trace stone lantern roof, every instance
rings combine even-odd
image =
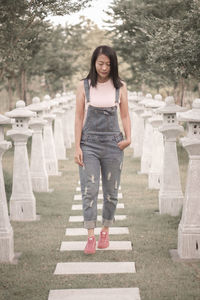
[[[150,98],[150,96],[147,97],[148,101],[147,100],[144,104],[146,108],[151,108],[153,109],[161,107],[164,105],[164,102],[161,100]]]
[[[1,114],[0,115],[0,125],[5,125],[12,124],[14,120],[7,117]]]
[[[173,96],[169,96],[165,98],[164,106],[157,109],[156,108],[156,112],[166,114],[175,114],[177,112],[185,111],[185,108],[184,108],[180,106],[175,104],[174,98]]]
[[[139,104],[142,105],[146,106],[144,105],[147,104],[151,101],[152,101],[152,95],[149,93],[147,94],[146,95],[143,99],[144,100],[141,100]]]
[[[192,105],[192,109],[188,111],[181,114],[180,114],[179,118],[181,121],[194,122],[200,122],[200,98],[198,98],[194,100]]]
[[[34,97],[32,100],[32,104],[31,104],[26,107],[32,111],[36,112],[40,112],[46,109],[48,109],[48,104],[44,103],[45,102],[40,102],[40,98],[38,97]]]
[[[22,100],[20,100],[16,102],[16,108],[11,111],[5,113],[6,116],[12,118],[30,118],[36,116],[36,113],[31,111],[25,107],[25,102]]]

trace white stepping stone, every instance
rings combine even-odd
[[[81,191],[81,188],[80,187],[76,187],[76,191],[79,192]],[[100,185],[99,190],[102,191],[102,186],[101,187]],[[121,186],[119,186],[119,190],[121,190]]]
[[[85,247],[86,243],[86,241],[65,241],[61,243],[61,246],[60,251],[83,251]],[[96,248],[96,250],[117,250],[132,250],[131,242],[129,241],[110,241],[109,243],[109,247],[104,249],[102,249]]]
[[[74,195],[74,200],[82,200],[82,196],[80,195]],[[122,199],[122,193],[118,193],[118,199]],[[103,199],[103,194],[99,194],[98,197],[98,199]]]
[[[72,205],[72,210],[82,210],[82,205]],[[117,209],[124,209],[124,204],[122,203],[118,203],[117,205]],[[103,205],[104,204],[97,204],[97,209],[102,209]]]
[[[70,216],[69,218],[69,222],[83,222],[83,216]],[[115,218],[116,221],[124,220],[126,219],[126,215],[116,215]],[[99,221],[102,221],[102,216],[97,216],[97,220]]]
[[[138,288],[107,288],[105,289],[102,288],[98,289],[80,289],[50,290],[48,300],[100,300],[141,300],[139,290]]]
[[[65,234],[65,235],[70,236],[87,236],[88,233],[87,229],[83,228],[67,228]],[[110,227],[109,230],[109,235],[128,234],[129,234],[129,230],[128,227]],[[96,227],[94,231],[95,235],[99,235],[102,228],[100,227]]]
[[[111,274],[116,273],[114,274],[120,273],[118,274],[125,273],[134,273],[136,272],[135,267],[135,263],[133,262],[74,262],[68,263],[58,263],[54,272],[54,274],[59,275],[67,275],[76,274],[80,275],[81,274]]]

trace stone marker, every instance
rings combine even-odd
[[[44,147],[44,151],[46,166],[47,174],[52,176],[56,176],[61,175],[58,170],[58,162],[56,154],[54,137],[53,134],[52,124],[56,117],[57,116],[52,113],[51,112],[51,107],[55,105],[55,104],[51,99],[49,95],[45,95],[44,99],[45,107],[46,107],[43,118],[48,122],[44,125],[43,135]]]
[[[8,118],[2,115],[0,115],[0,263],[3,262],[12,262],[14,257],[14,247],[13,234],[13,230],[11,226],[8,214],[7,200],[6,197],[4,179],[2,165],[2,159],[4,152],[11,148],[11,142],[8,142],[4,140],[4,128],[7,124],[11,124],[11,119]]]
[[[72,147],[71,142],[70,130],[69,119],[69,115],[70,107],[68,103],[68,98],[66,94],[67,93],[62,93],[62,109],[64,110],[63,119],[63,131],[64,141],[66,149],[70,149]]]
[[[116,273],[120,274],[127,273],[134,273],[136,272],[135,267],[135,263],[133,262],[72,262],[70,263],[58,263],[55,270],[54,274],[60,275],[85,274],[111,274]]]
[[[26,146],[28,138],[32,135],[32,131],[28,129],[28,122],[30,118],[36,115],[36,113],[29,110],[25,107],[25,101],[19,100],[16,104],[16,109],[6,113],[6,116],[10,117],[15,119],[15,123],[13,124],[13,128],[6,133],[13,139],[15,148],[14,149],[14,156],[13,177],[12,194],[10,200],[10,216],[11,220],[20,221],[32,221],[36,220],[36,203],[34,195],[32,189],[31,177],[30,173],[28,155]]]
[[[149,121],[149,120],[152,116],[152,109],[151,105],[152,101],[152,96],[151,94],[147,94],[145,98],[145,99],[140,102],[141,105],[144,105],[144,111],[141,115],[141,116],[144,120],[144,132],[142,148],[141,165],[140,174],[148,174],[151,166],[152,156],[152,148],[153,132],[153,128]],[[149,105],[149,106],[146,105],[150,104]]]
[[[88,233],[87,229],[83,228],[67,228],[65,234],[65,235],[70,236],[82,236],[88,235]],[[129,234],[129,230],[128,227],[110,227],[109,230],[109,234],[112,235],[118,235]],[[95,235],[99,235],[102,228],[98,227],[97,226],[94,230]]]
[[[86,243],[85,241],[65,241],[61,243],[61,246],[60,251],[83,251],[85,247]],[[109,243],[109,247],[104,249],[95,248],[98,250],[118,250],[116,251],[125,250],[132,250],[131,242],[129,241],[110,241]]]
[[[66,151],[64,142],[63,131],[63,127],[62,118],[65,111],[59,106],[61,98],[59,94],[57,94],[55,100],[58,104],[58,107],[53,109],[53,114],[57,115],[56,116],[54,124],[54,139],[55,143],[56,155],[58,160],[66,160]]]
[[[177,138],[183,130],[182,126],[178,125],[176,116],[176,112],[182,111],[183,108],[175,104],[173,97],[167,97],[165,100],[165,106],[156,110],[158,112],[163,114],[163,126],[159,127],[159,131],[163,134],[165,138],[164,151],[164,155],[161,186],[159,193],[159,208],[160,214],[168,214],[172,216],[176,216],[180,213],[183,203],[183,196],[180,179],[180,175],[178,161],[176,145],[176,140]]]
[[[46,168],[46,163],[44,153],[43,134],[42,136],[44,126],[47,122],[47,121],[43,119],[44,105],[45,104],[41,103],[39,98],[35,96],[32,100],[32,104],[26,107],[32,111],[36,112],[37,116],[37,117],[32,118],[29,122],[29,126],[33,131],[32,138],[30,166],[30,168],[32,183],[33,191],[38,192],[49,192],[49,185],[48,176]]]
[[[142,156],[143,139],[144,135],[144,120],[141,116],[144,110],[144,108],[138,101],[138,104],[134,106],[133,110],[137,116],[135,119],[135,124],[134,129],[135,131],[134,136],[133,138],[135,139],[134,146],[134,150],[133,157],[137,158]]]
[[[192,106],[192,109],[187,112],[181,114],[181,120],[188,122],[188,132],[187,136],[181,139],[183,147],[187,150],[189,157],[189,162],[186,185],[182,216],[179,226],[178,233],[178,253],[181,259],[200,259],[200,195],[200,99],[195,99]]]
[[[141,300],[139,290],[138,288],[107,288],[105,289],[101,288],[99,289],[76,289],[56,290],[52,290],[50,291],[48,300],[100,300]]]
[[[158,115],[153,115],[149,120],[149,121],[153,127],[153,131],[152,150],[152,158],[148,176],[148,187],[151,189],[158,189],[160,188],[163,165],[164,146],[163,135],[159,132],[158,127],[162,124],[163,120],[162,116]]]

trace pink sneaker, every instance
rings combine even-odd
[[[96,241],[95,236],[91,236],[93,237],[88,237],[88,240],[84,250],[85,255],[86,254],[94,254],[96,251]]]
[[[100,233],[100,237],[98,243],[98,248],[102,248],[101,249],[109,247],[109,236],[108,232],[104,231],[101,231]]]

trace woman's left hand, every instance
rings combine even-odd
[[[126,139],[124,140],[123,140],[118,143],[118,147],[122,150],[123,150],[131,144],[131,141],[127,139]]]

